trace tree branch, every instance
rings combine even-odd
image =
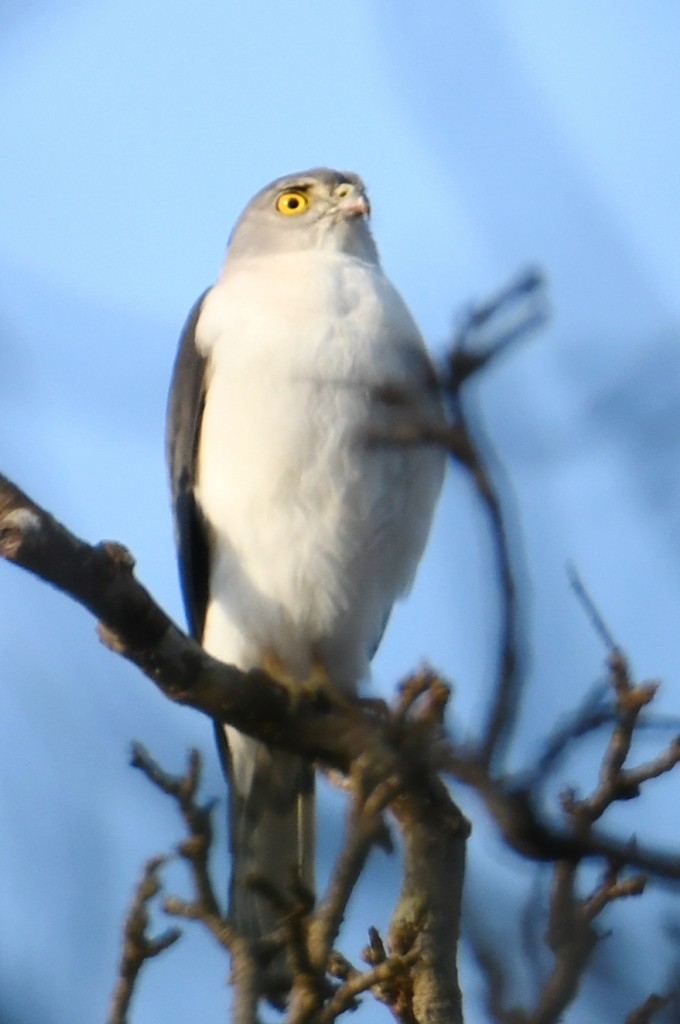
[[[163,904],[165,912],[174,916],[202,923],[225,951],[231,955],[234,996],[231,1016],[234,1024],[252,1024],[257,1019],[258,985],[258,966],[250,944],[237,934],[226,917],[221,913],[209,871],[209,857],[213,840],[212,820],[212,803],[201,805],[197,799],[201,773],[201,758],[196,750],[190,751],[188,768],[183,776],[175,776],[163,770],[139,743],[133,745],[131,764],[142,771],[155,786],[174,800],[182,816],[187,832],[186,838],[179,844],[178,851],[189,867],[194,891],[191,901],[168,895]]]
[[[161,885],[158,875],[158,870],[165,861],[165,857],[156,857],[148,860],[136,890],[125,920],[123,932],[123,947],[116,985],[107,1017],[107,1024],[126,1024],[131,1000],[139,973],[145,962],[167,949],[179,939],[181,933],[178,928],[169,929],[154,939],[149,938],[147,931],[149,922],[148,907],[149,901],[160,892]]]
[[[370,747],[390,764],[395,756],[381,740],[378,720],[348,702],[332,703],[327,688],[312,693],[308,688],[293,699],[289,689],[275,682],[263,671],[242,672],[211,657],[196,642],[177,627],[133,575],[134,559],[123,546],[109,541],[92,546],[72,534],[6,478],[0,475],[0,555],[57,587],[92,613],[100,621],[99,634],[108,647],[137,665],[170,700],[187,705],[274,746],[296,752],[348,773],[353,759]]]
[[[494,297],[473,307],[462,320],[454,338],[443,383],[444,394],[449,405],[451,424],[446,445],[450,453],[468,473],[487,517],[495,563],[495,576],[500,598],[499,652],[495,686],[476,756],[489,770],[498,769],[510,741],[520,708],[523,682],[521,671],[522,664],[520,608],[517,590],[517,562],[520,556],[518,543],[511,547],[507,496],[511,491],[505,481],[506,502],[502,504],[494,477],[500,477],[501,465],[492,466],[492,448],[485,441],[478,417],[470,416],[470,390],[465,386],[471,376],[507,351],[510,346],[526,338],[544,324],[546,319],[545,287],[542,275],[533,269],[522,274]]]
[[[443,921],[442,904],[446,900],[447,912],[460,912],[459,890],[463,878],[452,879],[452,867],[461,871],[467,826],[438,777],[439,765],[432,760],[433,713],[384,715],[357,701],[356,706],[329,698],[327,687],[317,693],[303,692],[296,698],[262,672],[243,673],[210,657],[172,622],[134,577],[132,556],[118,544],[106,543],[92,547],[72,534],[6,479],[0,476],[0,555],[62,589],[100,619],[100,633],[108,645],[137,665],[170,698],[230,724],[252,736],[350,774],[354,765],[361,765],[362,787],[368,798],[389,779],[391,808],[401,828],[411,868],[402,895],[400,920],[414,922],[413,907],[422,926],[414,972],[413,1005],[428,1016],[414,1018],[433,1024],[449,1024],[460,1017],[452,1016],[457,984],[435,979],[432,973],[444,954],[437,944],[445,937],[455,943],[446,950],[447,967],[454,979],[458,921]],[[321,930],[325,945],[337,924],[333,912]],[[421,992],[430,993],[436,1002],[427,1009]],[[433,698],[433,706],[442,707],[441,696]],[[173,912],[180,913],[189,909],[176,904]],[[435,835],[445,822],[443,839]]]

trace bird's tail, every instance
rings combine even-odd
[[[282,915],[281,902],[290,904],[293,887],[300,884],[312,893],[314,888],[314,841],[315,821],[313,768],[296,756],[270,748],[230,727],[224,727],[228,752],[228,767],[230,787],[230,844],[231,852],[230,917],[237,930],[248,939],[260,939],[279,926]],[[224,749],[224,738],[219,745]]]

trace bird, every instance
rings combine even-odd
[[[232,231],[219,277],[195,304],[184,327],[174,367],[168,405],[167,446],[181,582],[190,631],[209,654],[244,671],[260,668],[289,687],[325,686],[340,698],[352,698],[364,681],[395,601],[408,592],[425,546],[444,474],[444,450],[417,438],[442,426],[444,415],[437,379],[421,334],[403,299],[383,272],[370,226],[370,203],[363,180],[354,173],[318,168],[276,179],[251,198]],[[291,878],[314,891],[314,770],[294,754],[271,748],[228,725],[215,725],[229,785],[231,869],[229,916],[239,933],[251,940],[263,939],[279,922],[280,913],[253,878],[281,893],[291,892]]]

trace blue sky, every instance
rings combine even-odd
[[[360,2],[281,5],[259,0],[238,7],[210,0],[176,6],[154,1],[33,3],[0,10],[0,403],[0,468],[88,539],[117,538],[135,551],[141,576],[171,613],[180,616],[163,456],[164,403],[177,336],[194,297],[216,277],[230,226],[252,193],[276,175],[324,163],[359,171],[369,184],[382,261],[412,307],[436,354],[443,351],[455,313],[528,265],[544,266],[551,283],[552,323],[543,336],[519,349],[490,373],[480,392],[483,414],[513,483],[529,573],[531,681],[513,763],[525,762],[546,724],[567,710],[601,672],[602,652],[567,587],[564,563],[575,562],[640,673],[663,677],[662,711],[678,709],[677,607],[680,600],[679,532],[680,208],[677,198],[680,8],[668,0],[534,3],[527,0]],[[172,813],[126,765],[127,744],[134,735],[177,769],[189,744],[209,745],[209,731],[198,716],[169,706],[99,646],[87,616],[39,584],[0,565],[0,664],[3,676],[0,805],[9,823],[0,875],[0,1002],[23,1020],[102,1020],[111,982],[121,913],[144,857],[170,845],[179,835]],[[489,590],[486,533],[463,481],[452,472],[425,565],[409,602],[399,609],[376,663],[374,688],[387,693],[405,671],[426,656],[457,681],[455,711],[463,730],[475,731],[493,663],[494,594]],[[209,942],[192,933],[144,978],[134,1020],[225,1020],[224,969]],[[481,820],[471,845],[470,893],[502,895],[517,876]],[[678,789],[664,781],[642,807],[650,836],[671,843],[678,835],[666,806]],[[390,866],[379,860],[358,901],[382,922],[388,914]],[[635,910],[635,923],[661,944],[662,900],[653,895]],[[624,907],[609,917],[622,962],[634,955]],[[617,990],[623,1012],[646,994],[633,973]],[[206,767],[208,793],[220,792],[219,768],[213,758]],[[665,963],[660,954],[645,985],[663,987]],[[337,800],[323,810],[325,832],[338,827]],[[348,939],[350,954],[362,943],[357,912]],[[573,1021],[601,995],[591,984]],[[573,770],[587,781],[592,749]],[[631,829],[630,808],[617,821]]]

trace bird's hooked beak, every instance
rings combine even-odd
[[[337,190],[336,194],[338,198],[337,205],[337,211],[344,217],[348,219],[359,217],[370,217],[370,203],[367,196],[359,189],[355,186],[349,183],[345,183]]]

